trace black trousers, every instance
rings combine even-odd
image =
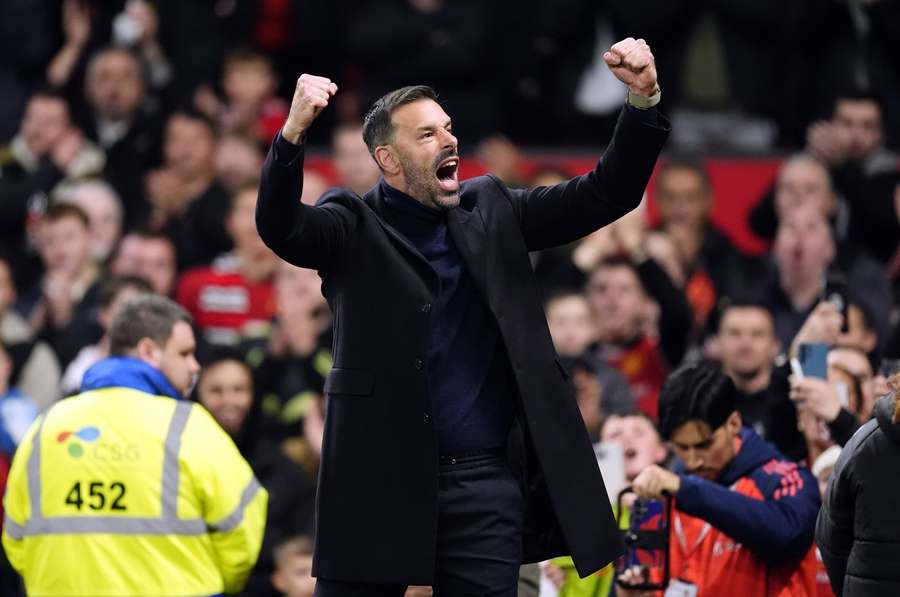
[[[516,597],[519,571],[522,557],[521,538],[524,503],[520,486],[511,473],[503,455],[494,452],[449,460],[442,459],[439,476],[439,511],[434,588],[434,597]],[[316,597],[402,597],[407,587],[403,585],[373,585],[318,579],[315,592]]]

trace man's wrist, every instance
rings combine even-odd
[[[293,130],[283,127],[281,133],[282,136],[285,140],[294,145],[300,145],[303,143],[305,135],[305,130]]]
[[[649,109],[657,105],[661,99],[661,91],[658,84],[650,95],[635,94],[629,87],[626,93],[626,102],[636,108],[644,110]]]

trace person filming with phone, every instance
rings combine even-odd
[[[702,364],[687,366],[670,375],[660,394],[660,432],[669,441],[678,461],[674,472],[653,464],[636,477],[631,487],[641,499],[675,499],[668,550],[670,580],[666,595],[748,597],[813,595],[815,591],[815,555],[812,546],[815,520],[820,504],[818,486],[810,471],[786,458],[744,424],[735,405],[736,389],[731,379],[716,366]],[[627,588],[642,579],[642,572],[632,568],[619,577],[618,597],[648,597],[653,593]]]

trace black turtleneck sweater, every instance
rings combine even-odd
[[[431,313],[431,325],[427,356],[428,386],[441,455],[456,456],[476,451],[505,446],[512,418],[514,379],[495,319],[471,278],[448,230],[445,212],[427,207],[381,180],[388,208],[385,219],[418,249],[438,275],[440,282],[440,293]]]

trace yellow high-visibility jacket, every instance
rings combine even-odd
[[[106,387],[60,401],[34,423],[18,449],[9,474],[2,541],[10,563],[23,575],[29,596],[206,596],[240,591],[257,559],[262,541],[268,497],[232,441],[201,405],[124,387]]]

